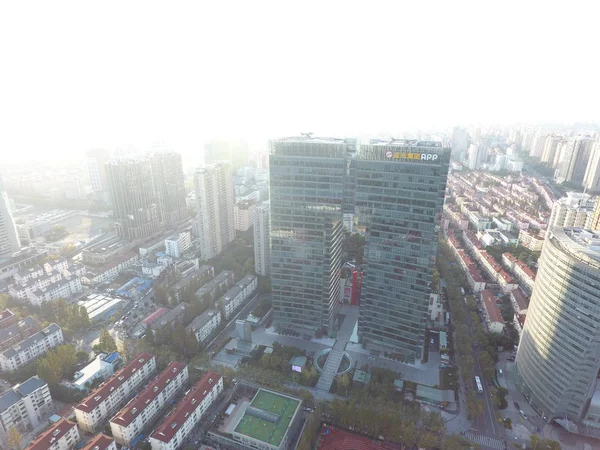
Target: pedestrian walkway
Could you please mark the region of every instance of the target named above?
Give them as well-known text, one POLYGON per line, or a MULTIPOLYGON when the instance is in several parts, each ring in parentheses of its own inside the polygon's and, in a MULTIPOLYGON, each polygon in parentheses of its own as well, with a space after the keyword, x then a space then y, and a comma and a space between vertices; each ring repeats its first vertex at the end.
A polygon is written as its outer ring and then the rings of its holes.
POLYGON ((352 334, 358 315, 358 308, 345 306, 341 311, 345 316, 338 332, 335 344, 330 352, 315 389, 323 391, 329 392, 334 379, 342 359, 345 348, 352 334))
POLYGON ((480 435, 470 432, 466 432, 462 434, 464 438, 481 446, 485 448, 493 449, 498 450, 505 450, 505 444, 503 440, 498 439, 480 435))

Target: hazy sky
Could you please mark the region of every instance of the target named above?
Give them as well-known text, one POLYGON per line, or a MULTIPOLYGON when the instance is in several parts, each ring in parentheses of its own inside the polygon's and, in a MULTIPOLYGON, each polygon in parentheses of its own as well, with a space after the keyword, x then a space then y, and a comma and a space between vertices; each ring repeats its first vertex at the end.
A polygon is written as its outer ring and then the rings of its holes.
POLYGON ((260 139, 304 132, 352 134, 450 126, 459 123, 498 123, 554 121, 600 121, 598 71, 597 3, 518 1, 514 2, 320 1, 226 2, 79 1, 1 2, 0 9, 0 159, 80 155, 90 147, 147 147, 158 137, 185 154, 200 152, 204 138, 229 136, 260 139))

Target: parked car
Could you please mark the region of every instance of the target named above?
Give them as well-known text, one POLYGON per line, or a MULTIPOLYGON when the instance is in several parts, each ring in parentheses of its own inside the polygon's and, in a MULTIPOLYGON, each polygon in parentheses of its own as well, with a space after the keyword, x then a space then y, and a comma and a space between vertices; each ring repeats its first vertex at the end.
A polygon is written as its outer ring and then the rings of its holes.
POLYGON ((515 357, 513 356, 509 356, 507 359, 507 361, 515 362, 513 361, 515 361, 515 357))
POLYGON ((514 405, 516 409, 520 410, 520 406, 519 406, 518 402, 514 401, 514 405))

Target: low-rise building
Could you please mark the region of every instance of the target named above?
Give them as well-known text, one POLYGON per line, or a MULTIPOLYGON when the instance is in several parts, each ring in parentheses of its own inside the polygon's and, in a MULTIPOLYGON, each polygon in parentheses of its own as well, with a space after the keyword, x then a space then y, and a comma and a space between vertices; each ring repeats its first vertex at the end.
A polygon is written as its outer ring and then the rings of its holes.
POLYGON ((134 245, 115 235, 109 235, 92 245, 82 251, 82 262, 87 265, 100 266, 107 264, 112 260, 121 256, 129 251, 134 245))
POLYGON ((504 319, 503 319, 499 308, 496 303, 496 299, 492 292, 488 290, 485 290, 480 293, 481 299, 481 303, 483 306, 483 310, 487 329, 493 333, 502 333, 504 329, 504 319))
POLYGON ((109 437, 106 435, 101 433, 96 436, 85 446, 80 450, 117 450, 116 443, 114 439, 109 437))
POLYGON ((117 312, 123 309, 125 305, 125 301, 122 298, 110 296, 100 293, 92 293, 85 298, 77 302, 77 304, 85 308, 91 323, 98 323, 108 319, 117 312))
POLYGON ((188 331, 192 331, 199 343, 204 343, 218 328, 221 322, 221 314, 220 310, 210 309, 197 316, 186 328, 188 331))
POLYGON ((181 258, 183 254, 187 252, 191 248, 192 244, 191 237, 191 232, 187 230, 174 235, 167 237, 164 242, 165 246, 165 253, 170 256, 174 258, 181 258))
POLYGON ((60 298, 68 299, 76 294, 81 293, 83 289, 80 277, 65 277, 45 287, 36 289, 29 294, 30 303, 35 306, 41 306, 45 303, 54 301, 60 298))
POLYGON ((528 307, 529 301, 526 295, 521 288, 510 291, 510 298, 516 315, 526 315, 528 307))
POLYGON ((222 376, 214 372, 207 372, 190 390, 177 405, 173 411, 156 427, 150 436, 149 441, 153 450, 175 450, 179 448, 184 440, 188 437, 195 427, 206 413, 208 409, 217 399, 223 390, 223 381, 222 376))
POLYGON ((236 285, 226 292, 220 300, 220 306, 224 319, 227 320, 248 300, 249 300, 257 288, 257 277, 254 275, 247 275, 239 281, 236 285))
POLYGON ((0 396, 0 443, 7 447, 7 442, 9 430, 14 426, 21 434, 30 431, 40 426, 54 411, 54 407, 50 392, 47 383, 36 376, 34 376, 20 384, 15 385, 0 396))
POLYGON ((102 265, 90 266, 86 266, 86 275, 83 279, 88 285, 97 285, 112 280, 118 276, 121 272, 130 267, 137 262, 139 258, 138 254, 131 252, 127 252, 117 257, 102 265))
POLYGON ((244 201, 234 204, 234 225, 236 231, 248 231, 254 222, 254 216, 256 207, 256 203, 252 201, 244 201))
POLYGON ((0 351, 4 350, 18 343, 37 332, 41 330, 41 322, 31 316, 30 316, 20 321, 0 330, 0 351))
POLYGON ((26 247, 13 254, 10 258, 3 259, 0 263, 0 280, 4 280, 13 276, 21 270, 35 263, 44 257, 49 252, 45 249, 41 249, 36 247, 26 247))
POLYGON ((187 303, 183 302, 174 307, 163 314, 155 320, 148 324, 151 329, 155 330, 160 329, 166 326, 173 327, 178 323, 182 321, 187 309, 191 306, 187 303))
POLYGON ((12 372, 32 361, 58 345, 62 344, 64 340, 61 328, 56 324, 52 324, 42 330, 32 335, 0 353, 0 370, 8 372, 12 372))
POLYGON ((204 265, 189 271, 185 276, 181 270, 182 278, 169 289, 177 303, 183 302, 183 294, 186 288, 191 285, 191 284, 200 280, 208 280, 214 278, 214 266, 204 265))
POLYGON ((532 293, 535 281, 536 275, 526 264, 521 261, 516 260, 514 268, 514 274, 517 279, 528 293, 532 293))
POLYGON ((156 359, 154 355, 146 353, 140 353, 133 360, 85 398, 80 404, 75 407, 75 414, 80 427, 87 432, 95 432, 134 395, 138 388, 147 382, 156 372, 156 359))
POLYGON ((0 329, 5 329, 17 323, 17 318, 12 311, 11 311, 7 309, 6 310, 0 311, 0 329))
POLYGON ((544 240, 541 236, 525 230, 521 230, 519 233, 519 237, 520 245, 526 248, 531 251, 541 252, 544 240))
POLYGON ((224 292, 231 287, 234 283, 235 278, 234 276, 234 272, 226 270, 219 273, 219 274, 196 291, 195 296, 201 301, 203 301, 206 294, 209 294, 211 298, 211 301, 215 301, 220 293, 224 292))
POLYGON ((118 352, 113 352, 109 354, 103 353, 98 354, 93 361, 74 374, 74 381, 69 385, 73 388, 84 391, 89 389, 94 380, 99 379, 106 379, 114 374, 114 370, 120 359, 118 352))
POLYGON ((169 402, 188 381, 188 370, 185 364, 173 361, 134 398, 111 419, 110 424, 112 434, 118 444, 128 446, 148 425, 153 423, 169 402))
POLYGON ((81 437, 76 423, 63 418, 60 420, 30 443, 25 450, 72 450, 80 442, 81 437))

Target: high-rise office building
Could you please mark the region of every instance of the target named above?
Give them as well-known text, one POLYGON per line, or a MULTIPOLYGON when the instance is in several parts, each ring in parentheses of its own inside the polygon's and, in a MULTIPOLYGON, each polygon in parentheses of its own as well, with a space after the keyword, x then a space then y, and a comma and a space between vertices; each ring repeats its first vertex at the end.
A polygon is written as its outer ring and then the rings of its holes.
POLYGON ((254 216, 254 244, 255 266, 255 273, 262 276, 267 276, 270 274, 271 266, 270 229, 269 212, 270 207, 267 201, 256 208, 254 216))
POLYGON ((452 154, 457 160, 462 161, 467 151, 469 144, 469 135, 466 129, 460 127, 456 127, 453 129, 452 140, 452 154))
POLYGON ((9 198, 4 188, 2 177, 0 175, 0 258, 9 256, 18 251, 21 247, 18 234, 12 214, 9 198))
POLYGON ((213 140, 206 143, 204 148, 205 164, 209 165, 221 161, 229 161, 231 170, 235 172, 241 167, 248 164, 249 156, 249 148, 246 142, 238 140, 213 140))
POLYGON ((554 167, 557 169, 555 179, 561 182, 565 181, 577 184, 583 184, 585 175, 594 141, 588 137, 578 137, 569 139, 559 144, 558 152, 554 167))
POLYGON ((109 202, 109 191, 108 182, 105 165, 110 159, 110 153, 108 150, 100 149, 92 149, 86 152, 86 159, 87 167, 93 193, 96 200, 102 202, 109 202))
POLYGON ((223 251, 226 245, 233 241, 235 237, 234 220, 234 204, 233 183, 230 162, 223 161, 197 169, 194 176, 195 192, 198 214, 197 219, 197 234, 200 246, 200 258, 205 261, 214 257, 223 251))
POLYGON ((370 348, 402 352, 411 360, 420 357, 422 352, 436 251, 437 235, 450 157, 450 148, 439 142, 396 140, 359 145, 353 140, 316 138, 305 136, 271 142, 271 245, 274 322, 280 326, 311 329, 331 327, 339 306, 340 250, 343 237, 342 230, 344 218, 351 215, 358 231, 365 234, 366 241, 362 299, 358 332, 363 342, 370 348))
MULTIPOLYGON (((539 267, 516 358, 517 370, 517 385, 529 398, 533 406, 548 421, 565 419, 576 422, 586 420, 586 413, 599 408, 598 375, 600 368, 600 350, 598 344, 600 340, 600 310, 598 306, 600 294, 600 235, 577 228, 555 228, 548 231, 539 262, 539 267)), ((595 428, 600 428, 597 417, 595 428)))
POLYGON ((437 247, 437 237, 443 204, 450 157, 450 147, 439 142, 395 140, 387 143, 362 146, 356 158, 355 207, 357 227, 366 231, 365 260, 358 332, 362 342, 369 348, 403 353, 409 361, 421 357, 425 334, 429 301, 437 247))
POLYGON ((146 156, 135 154, 115 154, 105 165, 109 184, 110 194, 115 220, 115 228, 118 235, 126 238, 137 239, 146 237, 158 232, 160 228, 158 212, 158 207, 153 180, 151 160, 146 156))
POLYGON ((342 202, 347 164, 348 145, 343 139, 303 137, 279 139, 270 143, 271 265, 272 297, 275 323, 282 328, 332 329, 335 316, 339 308, 339 295, 343 222, 342 202))
POLYGON ((476 170, 480 169, 482 165, 485 161, 487 157, 487 148, 482 144, 470 144, 468 152, 468 166, 470 170, 476 170))
POLYGON ((186 204, 186 195, 184 183, 184 177, 182 165, 182 159, 180 153, 162 150, 156 150, 151 153, 150 157, 153 181, 158 209, 158 213, 159 221, 163 227, 170 228, 174 228, 179 224, 187 220, 189 216, 186 204))

